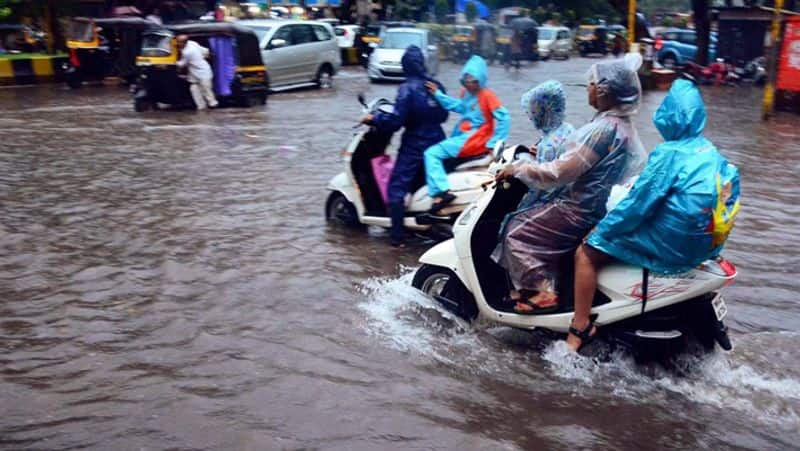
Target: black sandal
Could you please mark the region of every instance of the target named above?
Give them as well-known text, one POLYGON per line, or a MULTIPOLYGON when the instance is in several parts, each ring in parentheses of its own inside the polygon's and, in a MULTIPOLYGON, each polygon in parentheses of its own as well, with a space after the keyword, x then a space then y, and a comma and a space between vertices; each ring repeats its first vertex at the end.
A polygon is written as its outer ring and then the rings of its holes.
POLYGON ((595 334, 591 334, 592 330, 596 328, 594 324, 594 320, 590 318, 590 319, 587 325, 583 330, 579 330, 572 326, 572 321, 570 322, 569 333, 570 334, 580 339, 581 343, 575 351, 576 353, 580 351, 584 346, 592 342, 597 332, 595 334))
POLYGON ((439 212, 443 208, 451 203, 455 200, 457 196, 448 191, 437 196, 439 200, 433 203, 433 204, 429 211, 431 214, 435 214, 439 212))

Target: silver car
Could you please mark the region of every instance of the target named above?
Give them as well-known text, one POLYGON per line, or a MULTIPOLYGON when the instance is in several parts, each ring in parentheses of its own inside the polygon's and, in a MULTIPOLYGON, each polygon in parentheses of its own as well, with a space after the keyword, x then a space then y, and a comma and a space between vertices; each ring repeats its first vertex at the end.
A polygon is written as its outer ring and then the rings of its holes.
POLYGON ((433 36, 429 30, 414 28, 389 28, 382 34, 381 39, 370 56, 367 69, 368 75, 371 81, 386 80, 392 80, 401 81, 405 79, 401 63, 401 58, 408 46, 415 45, 420 48, 425 58, 426 68, 431 75, 437 75, 439 67, 438 49, 433 40, 433 36))
POLYGON ((341 66, 341 55, 334 32, 330 24, 314 21, 286 20, 245 20, 238 23, 254 30, 260 41, 262 57, 267 68, 268 82, 271 89, 291 87, 308 84, 315 84, 323 88, 328 88, 332 86, 334 76, 341 66))

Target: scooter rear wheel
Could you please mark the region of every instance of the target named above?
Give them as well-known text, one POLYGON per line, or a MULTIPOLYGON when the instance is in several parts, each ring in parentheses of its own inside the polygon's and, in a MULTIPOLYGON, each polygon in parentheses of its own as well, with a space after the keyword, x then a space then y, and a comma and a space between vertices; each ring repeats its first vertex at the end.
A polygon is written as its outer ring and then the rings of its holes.
POLYGON ((329 197, 326 203, 326 218, 329 223, 335 223, 350 227, 355 227, 359 225, 358 215, 355 206, 342 194, 338 192, 334 192, 329 197))

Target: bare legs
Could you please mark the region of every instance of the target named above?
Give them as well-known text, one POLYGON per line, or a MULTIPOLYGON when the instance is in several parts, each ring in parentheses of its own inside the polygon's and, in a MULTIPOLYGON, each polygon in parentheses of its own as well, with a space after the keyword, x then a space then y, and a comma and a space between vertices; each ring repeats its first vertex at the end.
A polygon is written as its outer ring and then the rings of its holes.
MULTIPOLYGON (((597 285, 597 271, 605 264, 610 261, 611 257, 604 253, 586 244, 582 244, 577 250, 575 254, 574 304, 575 310, 571 326, 578 330, 583 330, 590 326, 590 314, 593 300, 597 285)), ((568 334, 567 343, 570 348, 576 351, 581 347, 582 340, 573 334, 568 334)), ((596 328, 592 327, 592 335, 596 328)))

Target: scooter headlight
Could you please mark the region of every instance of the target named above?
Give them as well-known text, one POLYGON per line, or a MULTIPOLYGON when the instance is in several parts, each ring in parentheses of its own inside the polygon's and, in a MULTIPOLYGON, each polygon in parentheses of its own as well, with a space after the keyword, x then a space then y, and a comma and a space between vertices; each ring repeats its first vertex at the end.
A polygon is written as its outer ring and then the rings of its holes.
POLYGON ((458 224, 462 226, 468 225, 471 222, 472 218, 477 210, 477 205, 470 205, 467 209, 463 211, 458 220, 458 224))

